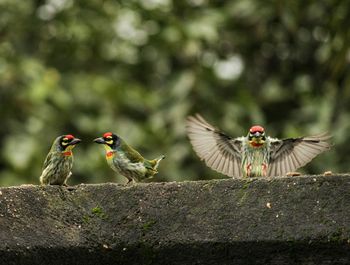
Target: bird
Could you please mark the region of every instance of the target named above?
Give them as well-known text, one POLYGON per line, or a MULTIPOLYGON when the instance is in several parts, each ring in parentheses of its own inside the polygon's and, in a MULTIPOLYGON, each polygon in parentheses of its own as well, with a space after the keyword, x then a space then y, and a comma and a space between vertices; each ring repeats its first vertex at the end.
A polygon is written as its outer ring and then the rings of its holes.
POLYGON ((131 181, 136 182, 140 182, 146 179, 151 178, 158 173, 157 169, 161 160, 165 158, 164 154, 154 159, 150 160, 145 159, 142 155, 126 143, 122 138, 115 134, 111 132, 107 132, 102 135, 104 136, 94 139, 94 143, 103 144, 106 151, 106 159, 109 166, 115 171, 127 178, 128 182, 127 183, 128 185, 131 181))
POLYGON ((72 149, 82 141, 70 134, 59 136, 55 139, 47 156, 44 162, 42 173, 40 177, 40 183, 43 185, 54 185, 67 186, 66 182, 71 175, 71 171, 73 164, 73 154, 72 149))
POLYGON ((265 134, 265 129, 259 125, 252 126, 249 130, 247 136, 233 138, 224 132, 208 123, 199 113, 195 115, 187 117, 186 124, 186 131, 194 150, 197 154, 206 164, 210 168, 227 176, 235 178, 267 177, 274 176, 283 176, 305 165, 318 155, 325 151, 330 149, 331 145, 329 141, 331 137, 328 133, 324 133, 313 136, 301 137, 284 139, 272 138, 265 134))

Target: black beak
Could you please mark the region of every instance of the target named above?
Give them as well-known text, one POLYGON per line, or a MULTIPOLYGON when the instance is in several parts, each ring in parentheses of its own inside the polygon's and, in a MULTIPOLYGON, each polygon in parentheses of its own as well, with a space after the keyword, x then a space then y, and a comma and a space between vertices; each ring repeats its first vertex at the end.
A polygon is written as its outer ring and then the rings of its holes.
POLYGON ((255 133, 254 134, 255 137, 260 137, 261 135, 261 133, 259 132, 257 132, 255 133))
POLYGON ((75 138, 68 144, 70 145, 74 145, 78 144, 83 140, 76 138, 75 138))
POLYGON ((99 138, 97 138, 93 140, 95 143, 101 144, 105 144, 105 140, 101 137, 99 138))

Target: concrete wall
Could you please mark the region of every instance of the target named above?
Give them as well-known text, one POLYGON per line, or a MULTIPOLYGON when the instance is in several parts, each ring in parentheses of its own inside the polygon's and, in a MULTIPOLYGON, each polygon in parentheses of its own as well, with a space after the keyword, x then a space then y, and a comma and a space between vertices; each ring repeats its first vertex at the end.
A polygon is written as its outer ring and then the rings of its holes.
POLYGON ((64 187, 19 186, 0 189, 0 264, 86 264, 165 264, 309 264, 350 264, 350 175, 337 175, 335 176, 303 176, 299 177, 239 180, 219 180, 173 183, 155 183, 126 186, 114 184, 88 185, 79 185, 70 190, 64 187))

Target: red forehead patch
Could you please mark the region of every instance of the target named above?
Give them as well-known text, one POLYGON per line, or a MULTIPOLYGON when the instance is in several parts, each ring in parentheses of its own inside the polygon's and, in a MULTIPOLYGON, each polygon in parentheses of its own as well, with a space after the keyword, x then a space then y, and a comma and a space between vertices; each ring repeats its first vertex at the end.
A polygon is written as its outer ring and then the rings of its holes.
POLYGON ((70 139, 74 139, 74 136, 69 134, 70 135, 65 135, 65 138, 70 139))
POLYGON ((103 136, 103 138, 107 138, 108 136, 112 136, 112 133, 110 132, 106 132, 103 136))
POLYGON ((250 129, 250 133, 260 132, 264 132, 264 128, 258 125, 254 126, 253 125, 250 129))

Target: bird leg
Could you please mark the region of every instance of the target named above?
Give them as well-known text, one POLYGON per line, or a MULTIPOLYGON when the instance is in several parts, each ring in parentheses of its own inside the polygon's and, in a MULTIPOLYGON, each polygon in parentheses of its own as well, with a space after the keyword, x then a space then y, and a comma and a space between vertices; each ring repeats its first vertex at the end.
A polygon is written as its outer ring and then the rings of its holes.
POLYGON ((262 165, 262 168, 263 176, 265 176, 266 178, 267 174, 267 166, 264 162, 262 165))
POLYGON ((248 164, 246 167, 247 176, 250 177, 251 169, 252 165, 251 167, 251 164, 248 164))
POLYGON ((132 179, 128 179, 128 182, 125 184, 128 185, 132 182, 132 179))

